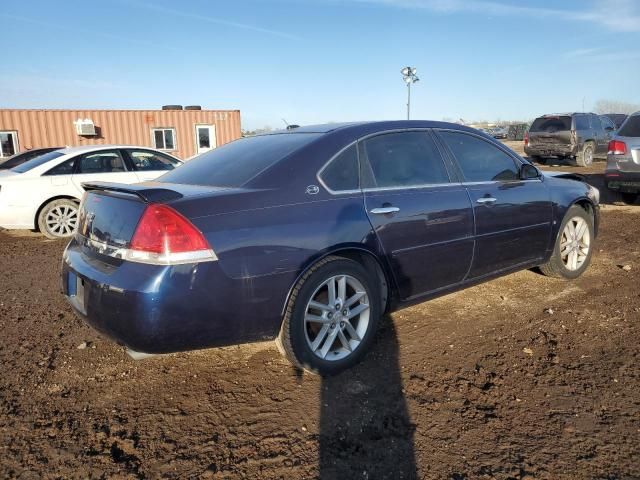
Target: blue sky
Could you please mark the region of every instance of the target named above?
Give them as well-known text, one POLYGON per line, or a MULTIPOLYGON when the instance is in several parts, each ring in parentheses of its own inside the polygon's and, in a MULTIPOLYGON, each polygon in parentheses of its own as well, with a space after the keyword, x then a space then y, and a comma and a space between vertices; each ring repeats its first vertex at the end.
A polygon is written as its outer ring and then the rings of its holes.
POLYGON ((420 81, 412 90, 412 118, 483 120, 529 119, 543 113, 572 110, 591 109, 598 98, 640 102, 640 0, 491 1, 479 0, 245 0, 226 1, 110 0, 95 2, 71 0, 4 0, 0 15, 0 45, 5 46, 0 67, 0 108, 157 108, 164 104, 199 104, 206 108, 241 109, 243 128, 283 127, 282 117, 292 123, 404 118, 407 93, 399 71, 405 64, 417 67, 420 81))

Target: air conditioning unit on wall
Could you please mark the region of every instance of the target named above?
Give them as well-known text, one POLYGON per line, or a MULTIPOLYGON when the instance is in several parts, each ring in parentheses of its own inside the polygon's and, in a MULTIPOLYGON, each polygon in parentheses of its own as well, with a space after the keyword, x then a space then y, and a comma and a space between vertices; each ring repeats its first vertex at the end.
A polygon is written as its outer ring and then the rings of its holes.
POLYGON ((96 136, 96 129, 94 124, 91 119, 79 119, 74 122, 76 129, 76 133, 81 136, 96 136))

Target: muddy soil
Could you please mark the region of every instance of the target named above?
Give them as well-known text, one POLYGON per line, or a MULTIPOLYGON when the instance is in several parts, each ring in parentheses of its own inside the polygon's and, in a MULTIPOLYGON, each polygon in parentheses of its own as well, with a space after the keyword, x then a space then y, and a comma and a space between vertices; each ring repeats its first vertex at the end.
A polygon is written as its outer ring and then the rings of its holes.
POLYGON ((640 207, 605 206, 593 263, 585 275, 574 282, 563 282, 525 271, 395 313, 383 323, 374 348, 361 365, 327 380, 294 371, 270 342, 132 361, 119 346, 101 337, 75 317, 60 293, 59 269, 64 242, 48 241, 33 233, 0 234, 0 478, 107 478, 414 479, 625 479, 640 477, 640 207))

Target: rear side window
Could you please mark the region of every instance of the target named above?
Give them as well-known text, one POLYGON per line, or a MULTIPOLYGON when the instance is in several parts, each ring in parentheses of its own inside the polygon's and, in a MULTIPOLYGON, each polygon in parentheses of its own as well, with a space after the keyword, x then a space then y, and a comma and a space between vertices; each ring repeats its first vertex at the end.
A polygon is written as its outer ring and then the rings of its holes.
POLYGON ((173 170, 180 163, 167 155, 152 151, 128 149, 126 151, 130 158, 136 171, 152 171, 173 170))
POLYGON ((376 187, 380 188, 403 187, 436 184, 449 183, 449 177, 439 151, 428 133, 419 131, 384 134, 367 139, 363 143, 363 147, 373 179, 364 179, 365 187, 376 187))
POLYGON ((530 128, 530 132, 542 132, 551 133, 559 131, 567 131, 571 129, 571 116, 558 116, 556 117, 542 117, 535 119, 530 128))
POLYGON ((507 154, 497 147, 482 139, 465 133, 445 131, 439 133, 455 157, 467 182, 506 181, 519 180, 519 170, 514 160, 507 154))
POLYGON ((80 174, 113 173, 122 172, 126 171, 123 160, 119 152, 115 150, 111 151, 104 151, 82 155, 77 161, 78 165, 77 169, 80 174))
POLYGON ((312 133, 284 133, 242 138, 202 154, 178 168, 160 177, 161 182, 228 187, 239 187, 244 185, 260 173, 292 153, 319 138, 322 134, 312 133))
POLYGON ((630 137, 640 137, 640 115, 635 115, 627 118, 617 133, 619 136, 630 137))
POLYGON ((320 177, 327 187, 333 191, 338 191, 357 190, 359 187, 359 172, 357 150, 356 145, 352 145, 343 151, 330 162, 321 172, 320 177))
POLYGON ((54 167, 43 174, 47 176, 58 175, 68 175, 72 174, 74 169, 75 159, 71 159, 64 162, 54 167))
POLYGON ((575 129, 578 130, 588 130, 590 127, 589 120, 587 116, 585 115, 576 115, 575 118, 575 129))

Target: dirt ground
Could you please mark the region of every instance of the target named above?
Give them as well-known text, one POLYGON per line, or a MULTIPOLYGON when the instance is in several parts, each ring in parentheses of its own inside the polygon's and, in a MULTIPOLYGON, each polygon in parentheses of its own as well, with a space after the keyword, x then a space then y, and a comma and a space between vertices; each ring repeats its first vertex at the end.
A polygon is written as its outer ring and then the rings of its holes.
POLYGON ((640 207, 607 205, 602 209, 602 224, 591 268, 574 283, 549 279, 531 271, 522 272, 393 314, 379 331, 376 346, 361 365, 328 380, 293 371, 270 342, 132 361, 120 347, 102 338, 76 318, 60 293, 59 271, 64 242, 48 241, 33 233, 0 233, 0 478, 107 478, 414 479, 640 479, 640 217, 640 207))

